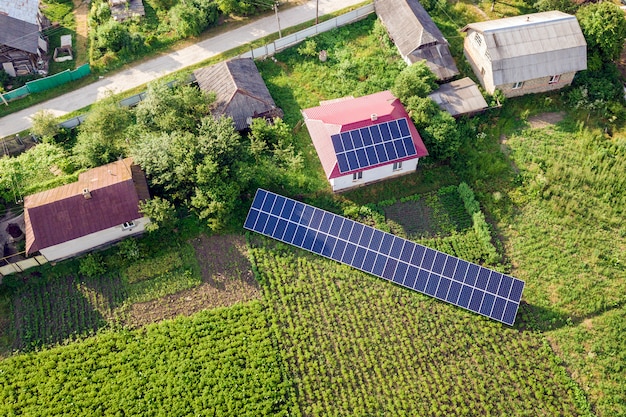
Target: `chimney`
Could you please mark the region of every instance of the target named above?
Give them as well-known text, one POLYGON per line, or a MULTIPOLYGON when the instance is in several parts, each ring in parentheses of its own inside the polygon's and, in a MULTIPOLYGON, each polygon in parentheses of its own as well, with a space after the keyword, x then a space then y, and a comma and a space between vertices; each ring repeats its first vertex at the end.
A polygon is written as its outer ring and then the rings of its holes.
POLYGON ((92 196, 88 188, 84 188, 82 192, 84 198, 87 200, 92 198, 92 196))
POLYGON ((376 121, 377 119, 378 118, 376 113, 372 113, 371 116, 371 121, 376 121))

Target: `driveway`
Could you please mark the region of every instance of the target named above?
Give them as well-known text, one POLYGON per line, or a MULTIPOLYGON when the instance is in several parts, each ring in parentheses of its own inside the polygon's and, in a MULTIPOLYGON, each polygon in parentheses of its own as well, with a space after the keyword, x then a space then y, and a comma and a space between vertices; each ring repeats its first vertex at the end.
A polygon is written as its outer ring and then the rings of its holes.
MULTIPOLYGON (((103 97, 109 91, 119 93, 136 87, 186 67, 196 64, 214 56, 279 31, 275 14, 233 30, 202 41, 185 48, 145 62, 131 68, 103 78, 87 86, 15 113, 0 118, 0 139, 30 128, 32 122, 31 117, 40 110, 49 110, 58 117, 84 107, 103 97)), ((302 5, 279 11, 280 28, 282 29, 300 24, 316 18, 316 0, 311 0, 302 5)), ((364 0, 319 0, 319 15, 324 15, 361 2, 364 0)))

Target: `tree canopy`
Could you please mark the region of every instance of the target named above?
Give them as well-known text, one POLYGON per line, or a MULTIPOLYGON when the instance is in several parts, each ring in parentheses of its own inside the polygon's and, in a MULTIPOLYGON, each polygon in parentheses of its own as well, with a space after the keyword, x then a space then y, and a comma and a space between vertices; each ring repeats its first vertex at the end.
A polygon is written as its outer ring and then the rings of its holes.
POLYGON ((592 3, 584 6, 579 9, 576 15, 587 43, 588 59, 589 63, 588 66, 590 70, 598 70, 603 62, 608 62, 617 60, 621 54, 626 36, 626 20, 624 17, 624 12, 615 4, 608 2, 592 3))

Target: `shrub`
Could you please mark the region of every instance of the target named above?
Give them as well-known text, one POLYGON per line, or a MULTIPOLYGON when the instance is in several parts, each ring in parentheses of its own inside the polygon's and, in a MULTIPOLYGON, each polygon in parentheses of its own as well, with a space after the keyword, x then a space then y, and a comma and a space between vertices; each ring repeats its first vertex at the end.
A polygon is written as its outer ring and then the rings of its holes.
POLYGON ((87 255, 80 260, 79 267, 79 271, 81 274, 89 277, 93 277, 104 274, 106 270, 103 259, 101 255, 96 253, 92 253, 87 255))
POLYGON ((402 70, 395 80, 391 90, 395 96, 399 98, 405 104, 409 98, 414 96, 425 97, 437 87, 436 81, 436 77, 430 70, 423 61, 409 66, 402 70))

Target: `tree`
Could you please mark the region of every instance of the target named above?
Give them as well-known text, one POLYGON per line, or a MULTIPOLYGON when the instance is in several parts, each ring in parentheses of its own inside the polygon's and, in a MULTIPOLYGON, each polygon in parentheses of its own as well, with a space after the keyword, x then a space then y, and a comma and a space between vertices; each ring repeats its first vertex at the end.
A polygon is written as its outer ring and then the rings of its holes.
POLYGON ((126 130, 131 122, 131 115, 129 109, 122 107, 111 97, 107 97, 93 106, 82 125, 80 125, 76 144, 73 149, 74 157, 79 166, 88 167, 99 166, 111 162, 126 153, 126 130))
POLYGON ((534 3, 534 7, 541 12, 547 11, 558 10, 570 14, 574 14, 577 10, 579 6, 578 4, 571 0, 538 0, 534 3))
POLYGON ((406 67, 401 71, 396 78, 393 86, 391 90, 395 96, 399 98, 401 102, 405 103, 412 96, 426 97, 431 91, 437 87, 436 81, 436 77, 425 64, 425 60, 406 67))
POLYGON ((201 119, 209 113, 210 107, 214 100, 214 95, 209 95, 194 87, 182 84, 182 81, 171 87, 161 80, 148 84, 145 98, 135 107, 135 113, 137 124, 144 132, 172 132, 178 130, 192 132, 196 132, 201 119))
POLYGON ((160 229, 167 231, 172 229, 176 223, 176 213, 174 205, 169 201, 158 196, 156 196, 148 200, 142 201, 139 204, 141 213, 150 218, 151 222, 146 225, 146 229, 149 233, 160 229))
POLYGON ((45 110, 41 110, 34 115, 32 119, 32 126, 30 130, 31 134, 40 138, 44 141, 49 142, 54 140, 55 135, 59 133, 59 127, 56 118, 52 112, 45 110))
POLYGON ((416 127, 420 132, 425 145, 431 157, 438 160, 443 160, 451 157, 455 155, 461 143, 461 139, 456 124, 456 120, 448 113, 440 109, 436 103, 429 98, 418 97, 414 96, 409 99, 406 106, 408 112, 416 127))
POLYGON ((576 15, 587 43, 588 59, 588 69, 594 71, 600 69, 603 62, 611 62, 617 60, 622 52, 626 35, 626 22, 623 11, 616 5, 610 2, 602 2, 589 4, 580 8, 576 15))

